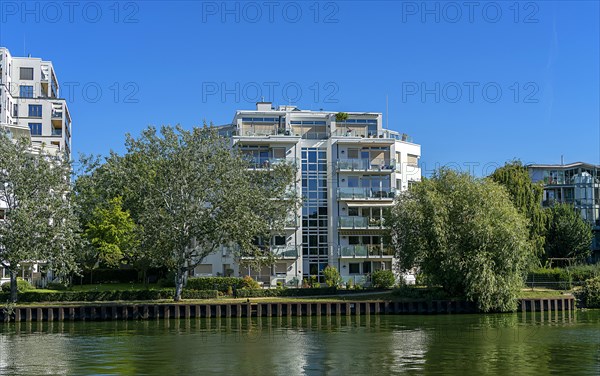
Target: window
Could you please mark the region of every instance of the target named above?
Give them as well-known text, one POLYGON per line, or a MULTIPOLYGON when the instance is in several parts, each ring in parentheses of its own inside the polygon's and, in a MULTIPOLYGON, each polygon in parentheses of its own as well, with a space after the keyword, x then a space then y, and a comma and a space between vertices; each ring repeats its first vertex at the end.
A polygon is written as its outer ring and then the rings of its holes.
POLYGON ((42 117, 42 105, 29 105, 29 117, 42 117))
POLYGON ((360 274, 360 263, 349 263, 349 274, 360 274))
POLYGON ((33 68, 21 67, 20 70, 20 79, 23 80, 33 80, 33 68))
POLYGON ((212 274, 212 264, 201 264, 197 266, 196 271, 199 274, 212 274))
POLYGON ((412 166, 417 167, 418 165, 418 156, 409 154, 407 156, 407 164, 408 166, 412 166))
POLYGON ((25 85, 21 85, 20 88, 20 97, 31 98, 33 98, 33 86, 25 85))
POLYGON ((29 123, 30 132, 32 136, 41 135, 42 133, 42 124, 40 123, 29 123))
POLYGON ((18 117, 18 104, 13 104, 13 115, 11 116, 15 117, 18 117))

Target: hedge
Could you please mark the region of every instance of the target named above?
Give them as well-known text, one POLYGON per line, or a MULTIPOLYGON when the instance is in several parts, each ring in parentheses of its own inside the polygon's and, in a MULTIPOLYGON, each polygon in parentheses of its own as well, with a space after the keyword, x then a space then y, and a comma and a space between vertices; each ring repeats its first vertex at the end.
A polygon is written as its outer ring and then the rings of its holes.
POLYGON ((342 295, 360 294, 362 293, 376 291, 382 291, 380 290, 371 289, 359 290, 340 290, 335 288, 331 288, 294 288, 290 289, 286 288, 253 290, 243 289, 237 291, 237 297, 243 298, 260 297, 292 297, 315 296, 342 295))
POLYGON ((198 277, 194 278, 189 278, 187 282, 186 288, 196 290, 217 290, 221 292, 227 292, 229 288, 233 289, 234 287, 237 289, 241 289, 243 280, 241 278, 233 277, 198 277))
MULTIPOLYGON (((127 301, 150 300, 173 299, 175 291, 172 289, 149 289, 147 290, 126 290, 92 291, 64 291, 50 292, 28 291, 18 294, 18 301, 27 303, 44 302, 80 302, 103 301, 127 301)), ((217 290, 184 290, 182 293, 182 298, 187 299, 211 299, 219 297, 217 290)), ((0 301, 8 301, 11 295, 3 292, 0 296, 0 301)))
POLYGON ((527 275, 527 285, 541 286, 558 289, 571 289, 575 285, 583 284, 584 281, 600 276, 600 265, 582 265, 563 268, 551 268, 553 269, 542 268, 534 270, 527 275))
POLYGON ((581 289, 578 293, 578 300, 584 307, 589 308, 600 308, 600 277, 596 277, 591 279, 586 280, 581 289))

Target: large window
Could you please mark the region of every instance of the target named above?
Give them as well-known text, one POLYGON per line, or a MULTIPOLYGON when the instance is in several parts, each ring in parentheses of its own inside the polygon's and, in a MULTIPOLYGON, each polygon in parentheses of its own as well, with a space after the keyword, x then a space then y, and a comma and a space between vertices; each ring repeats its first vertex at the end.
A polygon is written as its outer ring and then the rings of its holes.
POLYGON ((20 70, 20 79, 23 80, 33 80, 33 68, 21 67, 20 70))
POLYGON ((29 126, 31 135, 38 136, 42 134, 42 124, 40 123, 29 123, 29 126))
POLYGON ((33 86, 27 85, 21 85, 20 88, 20 97, 31 98, 33 98, 33 86))
POLYGON ((360 263, 349 263, 349 274, 360 274, 360 263))
POLYGON ((29 117, 42 117, 42 105, 29 105, 29 117))

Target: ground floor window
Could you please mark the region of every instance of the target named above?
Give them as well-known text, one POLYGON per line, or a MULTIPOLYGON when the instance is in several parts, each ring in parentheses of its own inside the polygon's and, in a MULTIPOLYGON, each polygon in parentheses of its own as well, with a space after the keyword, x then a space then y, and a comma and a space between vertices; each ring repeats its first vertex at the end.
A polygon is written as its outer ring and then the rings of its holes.
POLYGON ((360 263, 349 263, 349 274, 360 274, 360 263))

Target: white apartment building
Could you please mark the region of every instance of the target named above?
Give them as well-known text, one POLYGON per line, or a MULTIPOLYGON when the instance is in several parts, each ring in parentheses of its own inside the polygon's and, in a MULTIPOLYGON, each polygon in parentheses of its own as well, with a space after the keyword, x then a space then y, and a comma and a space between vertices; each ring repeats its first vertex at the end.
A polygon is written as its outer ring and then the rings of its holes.
POLYGON ((275 265, 258 270, 247 270, 238 266, 230 251, 224 247, 218 254, 211 255, 195 271, 195 275, 229 275, 236 276, 249 275, 266 285, 275 285, 279 282, 292 287, 313 276, 324 283, 322 272, 327 265, 336 266, 344 280, 360 284, 367 282, 369 273, 381 269, 395 270, 394 252, 385 242, 383 235, 384 226, 382 214, 385 208, 393 205, 397 192, 405 190, 413 183, 421 180, 421 171, 419 167, 420 145, 414 143, 404 134, 383 128, 382 113, 360 112, 339 113, 324 111, 305 111, 292 106, 280 106, 276 109, 268 102, 257 103, 256 110, 237 111, 231 124, 218 127, 221 135, 231 137, 233 146, 239 148, 253 161, 252 168, 265 169, 282 161, 294 162, 298 167, 296 191, 300 193, 302 204, 297 213, 290 213, 290 221, 284 233, 274 234, 272 238, 264 240, 262 245, 279 257, 275 265))
POLYGON ((60 89, 57 77, 52 62, 30 57, 13 57, 7 48, 0 47, 0 128, 7 129, 15 136, 29 136, 34 146, 43 147, 52 152, 64 152, 70 159, 71 149, 71 117, 65 99, 60 98, 60 89))
MULTIPOLYGON (((52 62, 30 57, 13 57, 7 48, 0 47, 0 131, 8 131, 13 138, 27 137, 31 142, 34 148, 41 148, 50 153, 64 153, 67 159, 71 157, 71 117, 65 99, 60 98, 60 88, 52 62)), ((23 266, 21 276, 33 283, 41 277, 38 263, 31 263, 23 266)), ((0 266, 0 284, 10 281, 8 276, 0 266)), ((5 204, 0 200, 0 220, 4 219, 5 204)))
POLYGON ((592 226, 594 237, 592 244, 592 261, 600 263, 600 165, 580 162, 565 164, 533 164, 527 165, 530 177, 534 183, 543 182, 543 207, 549 207, 556 203, 566 203, 572 205, 582 218, 592 226))

